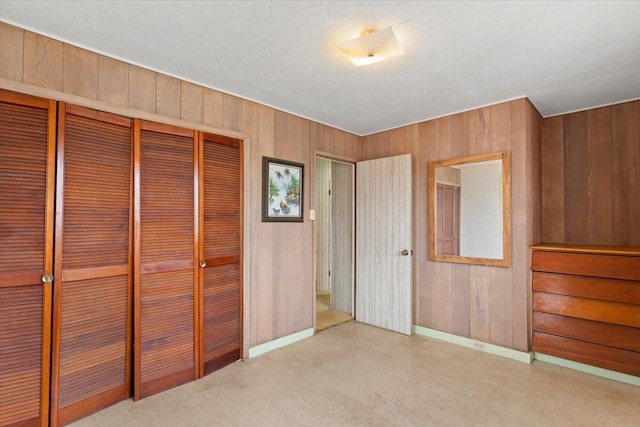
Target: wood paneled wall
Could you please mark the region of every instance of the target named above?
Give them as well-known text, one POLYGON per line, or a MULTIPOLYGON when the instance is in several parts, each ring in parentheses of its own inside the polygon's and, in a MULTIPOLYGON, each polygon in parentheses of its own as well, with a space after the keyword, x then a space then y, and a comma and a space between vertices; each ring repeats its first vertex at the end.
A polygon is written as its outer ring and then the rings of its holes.
POLYGON ((245 353, 251 347, 313 326, 314 288, 312 223, 307 209, 314 207, 314 154, 316 150, 356 160, 361 138, 357 136, 249 101, 110 58, 4 23, 0 23, 0 80, 3 88, 70 101, 99 109, 106 106, 110 111, 151 120, 179 119, 184 122, 171 122, 185 127, 204 128, 210 132, 245 138, 245 263, 247 309, 246 313, 245 353), (304 190, 305 221, 301 223, 261 223, 261 157, 266 155, 305 163, 304 190))
POLYGON ((640 245, 640 227, 637 222, 640 214, 640 101, 634 101, 548 118, 543 121, 542 132, 542 171, 543 238, 544 242, 636 246, 640 245))
POLYGON ((364 137, 361 148, 361 160, 407 153, 412 153, 413 163, 414 254, 414 324, 523 351, 529 351, 530 299, 530 264, 528 246, 540 240, 541 223, 538 193, 540 186, 540 147, 539 124, 541 117, 528 100, 520 99, 404 127, 364 137), (512 156, 512 267, 507 268, 434 262, 428 260, 428 162, 456 157, 494 152, 510 149, 512 156))

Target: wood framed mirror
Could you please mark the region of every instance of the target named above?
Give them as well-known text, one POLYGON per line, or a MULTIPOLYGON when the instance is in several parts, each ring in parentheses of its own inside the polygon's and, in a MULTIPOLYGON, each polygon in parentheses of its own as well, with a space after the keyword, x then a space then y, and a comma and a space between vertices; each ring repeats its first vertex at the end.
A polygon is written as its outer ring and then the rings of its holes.
POLYGON ((510 151, 498 152, 430 162, 429 167, 429 260, 506 267, 511 267, 511 214, 510 181, 510 151))

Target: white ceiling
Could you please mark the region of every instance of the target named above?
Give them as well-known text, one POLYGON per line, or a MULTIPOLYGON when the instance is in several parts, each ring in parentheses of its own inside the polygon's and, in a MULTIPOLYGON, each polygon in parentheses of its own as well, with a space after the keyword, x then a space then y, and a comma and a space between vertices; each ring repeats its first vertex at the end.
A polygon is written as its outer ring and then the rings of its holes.
POLYGON ((297 1, 0 1, 0 20, 104 54, 261 103, 361 135, 368 134, 527 95, 544 117, 627 100, 640 98, 640 2, 511 2, 297 1), (404 56, 363 67, 354 67, 332 43, 354 37, 368 28, 382 28, 392 25, 406 52, 404 56))

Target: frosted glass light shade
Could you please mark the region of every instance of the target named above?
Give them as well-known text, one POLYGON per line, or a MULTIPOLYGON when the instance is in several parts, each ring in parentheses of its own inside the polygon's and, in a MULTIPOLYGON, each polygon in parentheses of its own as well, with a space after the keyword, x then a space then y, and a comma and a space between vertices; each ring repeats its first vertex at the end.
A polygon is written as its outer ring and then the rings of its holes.
POLYGON ((335 43, 342 53, 356 66, 366 65, 404 54, 404 52, 391 26, 384 29, 372 32, 353 39, 335 43))

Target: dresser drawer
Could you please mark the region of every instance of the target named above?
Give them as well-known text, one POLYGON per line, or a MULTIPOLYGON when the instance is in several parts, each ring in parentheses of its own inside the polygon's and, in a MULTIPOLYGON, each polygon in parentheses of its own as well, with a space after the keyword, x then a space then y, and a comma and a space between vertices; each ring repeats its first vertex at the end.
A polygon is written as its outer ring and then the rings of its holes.
POLYGON ((640 257, 634 256, 592 254, 582 253, 573 253, 542 251, 534 251, 532 257, 532 270, 537 271, 596 277, 622 279, 640 281, 640 257))

